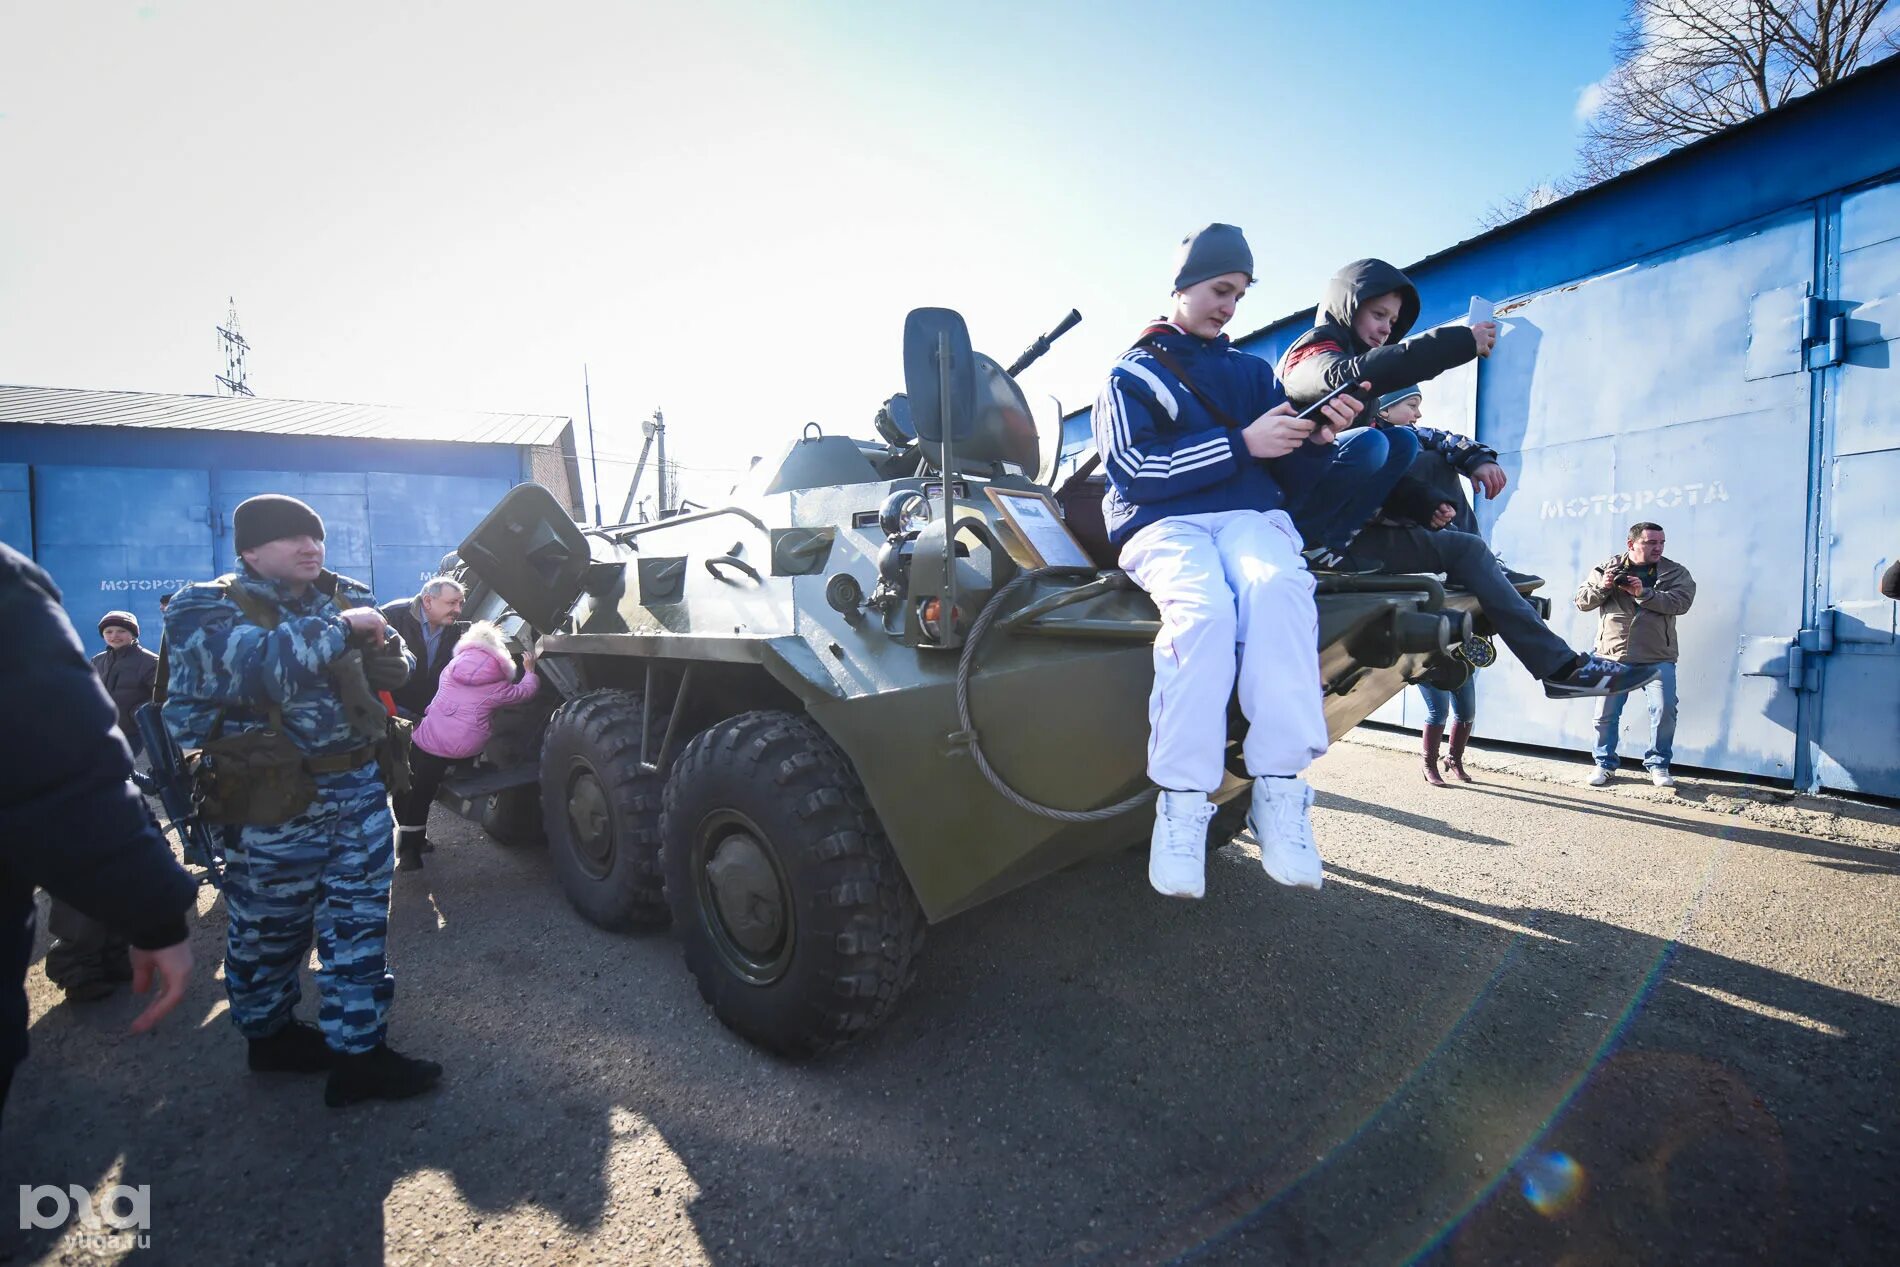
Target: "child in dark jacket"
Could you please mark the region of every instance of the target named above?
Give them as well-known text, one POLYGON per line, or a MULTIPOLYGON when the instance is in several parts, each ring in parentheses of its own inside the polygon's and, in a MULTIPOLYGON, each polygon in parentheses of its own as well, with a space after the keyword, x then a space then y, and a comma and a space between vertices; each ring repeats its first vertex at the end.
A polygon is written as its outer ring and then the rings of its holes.
POLYGON ((1113 367, 1092 414, 1093 435, 1106 475, 1105 518, 1122 567, 1157 603, 1163 628, 1155 640, 1148 773, 1160 791, 1151 843, 1149 879, 1163 895, 1194 898, 1204 895, 1206 830, 1215 810, 1207 798, 1223 783, 1228 701, 1236 690, 1249 726, 1242 752, 1253 783, 1250 819, 1268 875, 1281 884, 1319 888, 1323 871, 1308 817, 1313 792, 1298 775, 1329 746, 1319 674, 1314 583, 1300 556, 1300 541, 1267 463, 1353 419, 1359 403, 1344 399, 1327 406, 1319 422, 1295 419, 1269 365, 1233 348, 1222 332, 1253 278, 1253 257, 1239 228, 1213 223, 1183 242, 1169 320, 1158 322, 1113 367))
MULTIPOLYGON (((1303 409, 1344 383, 1365 382, 1376 395, 1419 382, 1489 352, 1497 331, 1494 323, 1443 327, 1406 339, 1421 310, 1417 290, 1401 271, 1382 260, 1364 259, 1347 265, 1332 277, 1317 312, 1315 326, 1288 349, 1277 368, 1290 402, 1303 409)), ((1409 469, 1418 452, 1417 437, 1401 429, 1383 427, 1370 416, 1366 428, 1345 433, 1331 451, 1303 451, 1276 466, 1276 473, 1289 491, 1292 512, 1312 550, 1307 557, 1320 569, 1363 573, 1377 571, 1382 561, 1365 555, 1347 556, 1348 547, 1409 469)))

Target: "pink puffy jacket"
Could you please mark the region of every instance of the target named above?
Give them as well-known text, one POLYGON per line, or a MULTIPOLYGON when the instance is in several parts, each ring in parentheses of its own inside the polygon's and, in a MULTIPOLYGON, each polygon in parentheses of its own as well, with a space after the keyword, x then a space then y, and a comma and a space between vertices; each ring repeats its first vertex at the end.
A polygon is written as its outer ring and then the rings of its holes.
POLYGON ((538 679, 531 670, 517 683, 512 681, 514 667, 498 629, 488 622, 477 622, 463 635, 414 736, 415 743, 425 751, 443 758, 460 759, 475 756, 485 747, 491 732, 490 716, 494 710, 525 701, 538 693, 538 679))

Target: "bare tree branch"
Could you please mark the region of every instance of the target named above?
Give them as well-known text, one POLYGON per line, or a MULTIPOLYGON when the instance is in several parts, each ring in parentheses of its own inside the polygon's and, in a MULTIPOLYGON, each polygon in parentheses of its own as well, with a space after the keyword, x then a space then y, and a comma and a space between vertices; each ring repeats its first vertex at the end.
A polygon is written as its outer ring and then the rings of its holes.
POLYGON ((1617 174, 1696 138, 1712 135, 1814 89, 1830 85, 1863 64, 1896 51, 1892 20, 1883 21, 1889 0, 1632 0, 1613 47, 1618 64, 1600 87, 1601 106, 1586 125, 1579 156, 1578 177, 1585 184, 1617 174))

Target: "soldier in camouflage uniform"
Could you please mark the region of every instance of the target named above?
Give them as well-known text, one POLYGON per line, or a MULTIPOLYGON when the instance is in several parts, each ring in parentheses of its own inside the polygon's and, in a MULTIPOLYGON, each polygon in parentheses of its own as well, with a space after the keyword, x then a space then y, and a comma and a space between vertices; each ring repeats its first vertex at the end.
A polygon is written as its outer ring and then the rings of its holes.
POLYGON ((383 664, 381 688, 399 684, 415 663, 362 584, 324 570, 323 524, 316 512, 295 498, 267 495, 246 500, 233 514, 234 539, 243 565, 232 578, 187 587, 166 611, 169 676, 163 719, 182 749, 201 749, 211 738, 264 730, 274 708, 314 780, 316 799, 282 823, 228 828, 224 890, 229 919, 225 972, 232 1019, 249 1042, 249 1066, 256 1071, 330 1072, 325 1099, 333 1107, 371 1098, 395 1099, 423 1092, 440 1077, 440 1065, 399 1055, 386 1044, 386 1015, 394 990, 384 954, 393 864, 393 820, 374 750, 351 712, 344 664, 355 665, 352 648, 377 648, 365 663, 383 664), (301 970, 314 935, 318 951, 318 1029, 294 1019, 301 970))

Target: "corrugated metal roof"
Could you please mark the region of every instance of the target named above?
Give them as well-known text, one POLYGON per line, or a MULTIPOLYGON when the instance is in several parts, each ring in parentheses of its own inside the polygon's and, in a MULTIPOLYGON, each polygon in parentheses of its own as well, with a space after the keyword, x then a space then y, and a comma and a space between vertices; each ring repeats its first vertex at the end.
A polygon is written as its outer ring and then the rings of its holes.
POLYGON ((570 417, 428 409, 244 397, 225 397, 0 385, 0 423, 79 425, 520 445, 553 444, 571 423, 570 417))

